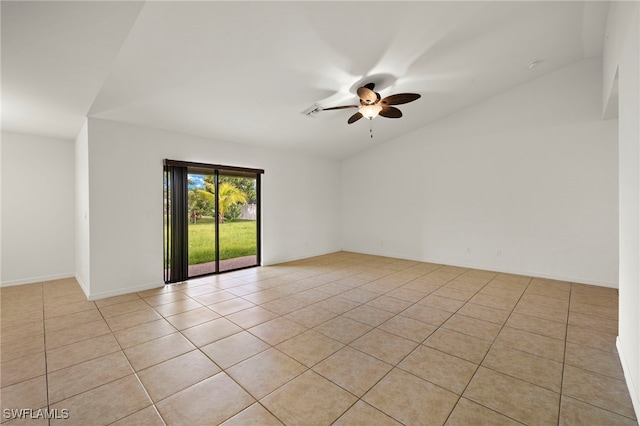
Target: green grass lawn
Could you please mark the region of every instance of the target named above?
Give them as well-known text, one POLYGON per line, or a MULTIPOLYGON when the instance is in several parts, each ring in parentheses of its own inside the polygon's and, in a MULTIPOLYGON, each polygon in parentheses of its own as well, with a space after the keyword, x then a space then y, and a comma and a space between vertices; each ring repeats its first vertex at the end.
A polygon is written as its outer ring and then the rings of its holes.
MULTIPOLYGON (((220 250, 220 260, 238 257, 253 255, 257 254, 256 221, 238 221, 219 224, 220 236, 219 244, 220 250)), ((188 230, 189 246, 189 265, 208 262, 215 260, 214 238, 215 228, 215 218, 211 217, 204 217, 199 219, 197 224, 189 224, 188 230)))

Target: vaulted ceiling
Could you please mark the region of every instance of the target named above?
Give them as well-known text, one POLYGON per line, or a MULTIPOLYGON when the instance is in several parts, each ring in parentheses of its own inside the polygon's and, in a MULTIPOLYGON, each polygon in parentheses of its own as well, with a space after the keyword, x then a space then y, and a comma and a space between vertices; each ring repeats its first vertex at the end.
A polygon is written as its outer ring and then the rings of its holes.
POLYGON ((120 2, 1 1, 2 127, 6 131, 75 139, 86 116, 164 129, 214 139, 341 159, 384 142, 581 59, 602 55, 609 2, 586 1, 410 2, 389 1, 257 2, 178 1, 120 2), (374 81, 382 96, 403 92, 419 92, 423 98, 399 107, 405 115, 399 119, 378 118, 346 124, 353 110, 325 111, 309 115, 303 113, 315 104, 326 107, 357 102, 356 87, 374 81), (368 136, 372 125, 374 138, 368 136))

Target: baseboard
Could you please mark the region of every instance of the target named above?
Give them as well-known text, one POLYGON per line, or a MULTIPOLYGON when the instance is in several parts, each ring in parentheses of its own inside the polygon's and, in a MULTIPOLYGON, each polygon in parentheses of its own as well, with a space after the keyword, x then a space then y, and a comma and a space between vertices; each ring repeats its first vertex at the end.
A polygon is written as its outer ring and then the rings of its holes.
POLYGON ((88 298, 89 294, 89 287, 87 283, 77 274, 76 273, 75 278, 76 280, 80 286, 86 297, 88 298))
POLYGON ((69 278, 74 278, 76 274, 72 273, 66 273, 62 274, 57 274, 35 277, 31 277, 17 280, 3 281, 0 283, 0 287, 5 287, 43 282, 69 278))
POLYGON ((547 279, 570 282, 574 283, 592 285, 617 289, 619 284, 596 280, 592 280, 579 277, 573 277, 547 274, 533 271, 521 270, 490 265, 471 263, 464 263, 449 259, 435 258, 421 258, 394 253, 389 253, 357 250, 353 249, 343 249, 343 251, 379 256, 438 264, 442 265, 484 270, 495 272, 526 276, 547 279))
POLYGON ((623 350, 622 345, 618 336, 616 340, 616 345, 621 363, 623 369, 625 380, 627 385, 634 409, 635 413, 637 419, 640 418, 640 391, 635 384, 631 375, 628 362, 623 350))
POLYGON ((326 251, 309 254, 306 254, 302 256, 287 258, 276 259, 272 259, 267 262, 263 261, 261 266, 271 266, 280 264, 285 263, 292 262, 329 254, 336 253, 342 251, 341 249, 336 249, 334 250, 326 251))
POLYGON ((145 284, 133 287, 129 287, 112 291, 101 292, 97 293, 91 293, 87 294, 87 298, 89 301, 93 301, 110 297, 118 296, 126 294, 134 293, 157 288, 162 288, 166 284, 154 282, 156 283, 145 284))
POLYGON ((436 262, 454 266, 459 266, 468 268, 485 270, 517 275, 553 280, 562 281, 580 284, 584 284, 597 286, 618 289, 618 284, 614 283, 588 279, 580 277, 574 277, 559 275, 552 275, 533 271, 521 270, 513 268, 503 268, 486 265, 463 264, 459 264, 448 262, 436 262))

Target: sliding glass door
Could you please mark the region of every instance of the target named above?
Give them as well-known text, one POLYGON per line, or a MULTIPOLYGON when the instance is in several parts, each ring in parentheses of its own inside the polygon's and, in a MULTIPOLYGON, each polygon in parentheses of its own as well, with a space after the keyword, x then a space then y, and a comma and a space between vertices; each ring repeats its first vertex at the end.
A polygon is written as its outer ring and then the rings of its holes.
POLYGON ((217 252, 216 247, 216 235, 215 174, 206 174, 188 173, 188 197, 187 214, 189 218, 188 231, 188 277, 200 276, 217 272, 216 267, 217 252))
POLYGON ((260 177, 264 170, 165 160, 165 282, 172 283, 200 276, 260 265, 260 177))
POLYGON ((244 174, 224 172, 220 172, 218 179, 218 224, 219 246, 219 268, 220 272, 256 265, 257 263, 258 222, 257 211, 257 183, 259 178, 255 175, 251 176, 244 174))

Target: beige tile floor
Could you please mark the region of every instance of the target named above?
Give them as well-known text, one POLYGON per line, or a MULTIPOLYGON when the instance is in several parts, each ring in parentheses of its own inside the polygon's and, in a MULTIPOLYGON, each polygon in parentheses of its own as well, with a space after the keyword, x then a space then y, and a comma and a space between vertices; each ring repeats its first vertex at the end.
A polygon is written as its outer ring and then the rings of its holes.
MULTIPOLYGON (((279 265, 245 270, 88 303, 76 281, 69 279, 1 289, 1 379, 2 423, 9 425, 31 423, 31 419, 6 419, 7 409, 33 409, 29 417, 35 417, 44 408, 53 416, 50 425, 137 424, 316 425, 438 425, 499 424, 628 425, 637 424, 616 351, 617 291, 613 289, 389 258, 342 252, 279 265)), ((44 425, 48 420, 36 419, 32 422, 44 425)))

